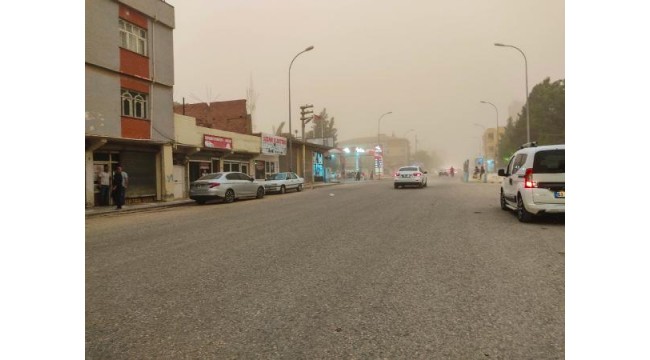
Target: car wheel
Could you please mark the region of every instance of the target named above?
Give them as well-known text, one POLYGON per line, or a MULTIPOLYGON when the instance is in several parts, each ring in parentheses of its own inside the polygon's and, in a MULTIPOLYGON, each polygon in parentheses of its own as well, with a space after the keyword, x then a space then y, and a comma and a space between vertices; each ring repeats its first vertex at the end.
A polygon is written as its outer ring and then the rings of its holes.
POLYGON ((227 203, 232 203, 235 199, 235 194, 233 190, 231 189, 230 189, 226 191, 224 198, 224 202, 227 203))
POLYGON ((284 194, 286 193, 286 189, 284 185, 282 185, 280 189, 280 194, 284 194))
POLYGON ((424 186, 425 187, 429 186, 428 185, 428 181, 429 180, 425 181, 424 186))
POLYGON ((398 189, 398 185, 396 184, 394 184, 394 188, 397 189, 398 189))
POLYGON ((520 194, 517 198, 517 212, 516 210, 517 217, 520 222, 531 222, 533 218, 533 214, 529 213, 525 208, 521 195, 520 194))
POLYGON ((301 184, 299 184, 297 188, 297 191, 300 192, 303 190, 303 185, 301 184))
POLYGON ((500 197, 500 203, 501 209, 505 211, 509 210, 509 209, 506 204, 506 201, 503 190, 501 190, 500 197))
POLYGON ((264 188, 262 187, 258 187, 256 195, 257 200, 258 199, 260 199, 264 197, 264 188))

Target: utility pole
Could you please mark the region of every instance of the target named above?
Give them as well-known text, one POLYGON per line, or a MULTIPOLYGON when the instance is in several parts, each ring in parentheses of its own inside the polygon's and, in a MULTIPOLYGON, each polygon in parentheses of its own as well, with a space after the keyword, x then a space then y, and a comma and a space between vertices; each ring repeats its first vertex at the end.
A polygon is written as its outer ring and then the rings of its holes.
MULTIPOLYGON (((300 118, 302 125, 302 155, 303 161, 302 174, 302 178, 305 179, 306 159, 306 150, 305 141, 306 143, 305 134, 305 125, 313 119, 313 110, 307 110, 313 108, 313 105, 309 104, 300 106, 301 112, 301 118, 300 118)), ((313 186, 313 180, 312 183, 313 186)), ((312 172, 313 174, 313 169, 312 172)))

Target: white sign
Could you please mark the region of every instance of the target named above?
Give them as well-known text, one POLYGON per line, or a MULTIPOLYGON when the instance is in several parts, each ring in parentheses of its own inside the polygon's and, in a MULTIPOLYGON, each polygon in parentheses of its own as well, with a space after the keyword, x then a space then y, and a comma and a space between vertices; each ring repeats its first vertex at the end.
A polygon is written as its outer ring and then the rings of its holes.
POLYGON ((262 133, 261 136, 261 144, 262 154, 269 155, 286 155, 287 151, 287 140, 285 137, 281 137, 262 133))

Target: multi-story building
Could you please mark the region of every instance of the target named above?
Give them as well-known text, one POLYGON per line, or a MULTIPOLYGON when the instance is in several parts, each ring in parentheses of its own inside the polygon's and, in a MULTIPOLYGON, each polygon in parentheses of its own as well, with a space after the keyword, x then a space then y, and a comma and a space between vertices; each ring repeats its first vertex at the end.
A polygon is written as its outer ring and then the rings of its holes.
POLYGON ((86 207, 98 204, 97 193, 97 173, 107 164, 111 170, 120 163, 129 176, 129 186, 126 192, 126 202, 152 201, 173 199, 172 144, 174 139, 173 92, 174 79, 173 52, 174 8, 162 0, 85 0, 85 129, 86 207))
MULTIPOLYGON (((489 171, 495 171, 495 166, 499 166, 500 162, 498 160, 496 165, 493 161, 497 160, 497 156, 503 157, 503 154, 498 154, 497 142, 497 133, 496 128, 486 128, 482 136, 482 154, 478 154, 484 156, 488 159, 488 163, 489 171)), ((499 139, 501 139, 505 133, 505 127, 499 127, 498 129, 499 139)))

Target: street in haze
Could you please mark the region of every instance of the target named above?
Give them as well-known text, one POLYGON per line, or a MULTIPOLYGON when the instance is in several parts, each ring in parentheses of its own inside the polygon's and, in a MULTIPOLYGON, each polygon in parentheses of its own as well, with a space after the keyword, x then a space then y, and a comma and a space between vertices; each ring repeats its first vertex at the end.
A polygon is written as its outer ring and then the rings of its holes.
POLYGON ((428 188, 393 189, 392 180, 368 181, 331 186, 227 204, 215 203, 86 218, 86 358, 91 359, 277 358, 290 359, 357 358, 446 359, 564 359, 564 318, 565 272, 564 218, 541 219, 529 224, 519 223, 513 213, 500 210, 497 183, 464 183, 458 178, 430 176, 428 188))

